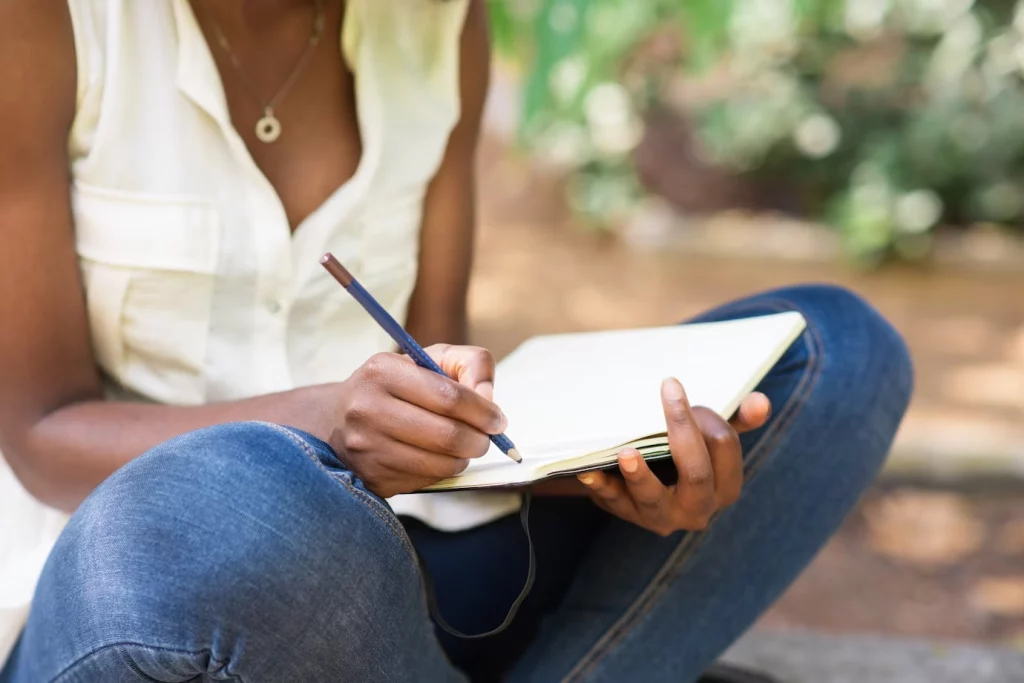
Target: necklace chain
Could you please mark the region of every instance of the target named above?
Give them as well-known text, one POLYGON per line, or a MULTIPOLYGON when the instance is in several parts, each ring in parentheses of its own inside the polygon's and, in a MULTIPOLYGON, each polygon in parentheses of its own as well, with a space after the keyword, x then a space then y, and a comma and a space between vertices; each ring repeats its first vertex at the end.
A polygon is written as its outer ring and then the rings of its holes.
POLYGON ((281 132, 281 124, 274 114, 274 109, 294 86, 322 38, 325 28, 324 0, 315 0, 316 12, 310 37, 306 47, 289 76, 270 100, 264 100, 247 76, 240 60, 232 48, 221 26, 213 13, 208 11, 217 42, 227 55, 243 86, 263 110, 263 115, 256 124, 256 135, 262 142, 271 143, 277 139, 281 132))

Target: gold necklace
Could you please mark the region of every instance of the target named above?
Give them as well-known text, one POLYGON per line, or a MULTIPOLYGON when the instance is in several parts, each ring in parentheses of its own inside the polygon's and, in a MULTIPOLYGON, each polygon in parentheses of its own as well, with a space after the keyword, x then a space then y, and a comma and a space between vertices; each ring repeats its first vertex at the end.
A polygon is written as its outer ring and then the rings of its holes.
POLYGON ((274 114, 274 109, 295 84, 323 36, 325 25, 324 0, 315 0, 316 10, 312 32, 306 48, 287 79, 277 92, 269 101, 265 101, 247 78, 240 61, 232 49, 223 30, 213 13, 208 11, 216 36, 217 41, 228 57, 236 71, 243 86, 262 108, 263 114, 254 127, 256 136, 262 143, 271 144, 280 137, 282 130, 281 122, 274 114))

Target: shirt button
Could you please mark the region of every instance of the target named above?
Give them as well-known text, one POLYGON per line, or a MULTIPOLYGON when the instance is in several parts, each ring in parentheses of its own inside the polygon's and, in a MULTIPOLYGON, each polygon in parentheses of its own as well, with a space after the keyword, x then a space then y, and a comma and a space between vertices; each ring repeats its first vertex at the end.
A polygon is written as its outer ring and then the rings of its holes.
POLYGON ((266 302, 266 307, 269 313, 273 315, 277 315, 282 311, 283 307, 279 300, 271 299, 266 302))

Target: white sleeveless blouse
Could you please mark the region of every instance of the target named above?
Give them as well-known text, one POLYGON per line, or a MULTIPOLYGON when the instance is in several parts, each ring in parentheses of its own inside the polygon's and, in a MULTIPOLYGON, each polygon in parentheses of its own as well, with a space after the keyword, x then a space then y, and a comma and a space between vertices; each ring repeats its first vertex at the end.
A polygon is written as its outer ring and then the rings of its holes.
MULTIPOLYGON (((416 278, 422 202, 459 114, 459 39, 468 0, 349 0, 339 48, 354 72, 364 154, 355 175, 292 233, 280 200, 232 126, 216 65, 187 0, 69 0, 78 62, 77 110, 69 141, 75 230, 96 360, 111 379, 111 396, 171 404, 191 405, 243 398, 346 378, 373 353, 394 348, 391 340, 317 263, 324 251, 332 251, 396 317, 403 320, 416 278)), ((6 657, 24 622, 38 574, 66 518, 30 499, 0 458, 0 662, 6 657)), ((396 510, 448 531, 476 526, 519 509, 517 494, 449 494, 397 496, 389 501, 396 510)))

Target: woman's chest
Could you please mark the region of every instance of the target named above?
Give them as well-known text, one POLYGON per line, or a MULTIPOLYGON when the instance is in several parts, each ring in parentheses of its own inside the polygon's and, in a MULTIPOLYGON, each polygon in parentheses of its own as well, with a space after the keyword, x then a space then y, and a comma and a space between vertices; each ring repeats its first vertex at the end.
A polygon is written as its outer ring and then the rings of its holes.
POLYGON ((99 363, 117 383, 156 401, 192 404, 284 390, 315 380, 339 379, 368 355, 387 347, 372 324, 318 266, 319 256, 330 250, 343 259, 396 315, 402 316, 416 278, 423 197, 430 177, 399 185, 387 182, 378 137, 360 155, 358 135, 332 125, 332 110, 306 111, 308 125, 301 126, 304 109, 283 122, 292 124, 273 145, 247 141, 230 122, 226 109, 216 118, 186 94, 164 93, 167 106, 149 110, 114 98, 96 129, 121 128, 119 139, 103 137, 73 169, 73 204, 75 229, 95 353, 99 363), (147 129, 120 125, 138 116, 149 120, 147 129), (164 136, 152 133, 163 125, 164 136))
POLYGON ((342 34, 343 2, 319 2, 286 15, 287 21, 265 21, 263 27, 239 25, 232 26, 230 41, 215 15, 216 8, 205 5, 195 16, 204 36, 221 86, 227 117, 253 163, 264 176, 279 199, 293 232, 355 175, 363 154, 354 78, 336 42, 325 38, 342 34))
MULTIPOLYGON (((281 110, 282 137, 272 146, 246 139, 252 117, 232 105, 233 95, 219 82, 217 66, 184 1, 166 5, 124 2, 119 19, 125 25, 94 45, 94 67, 82 74, 83 89, 71 138, 74 220, 95 352, 100 365, 119 383, 156 401, 197 403, 285 389, 305 383, 343 377, 371 353, 391 347, 389 341, 317 264, 324 251, 334 252, 396 317, 402 318, 415 282, 423 199, 458 111, 454 88, 422 75, 419 59, 396 59, 368 22, 348 50, 358 76, 347 111, 343 90, 314 107, 281 110), (153 7, 173 7, 172 32, 153 7)), ((441 69, 454 79, 454 59, 441 69)))

